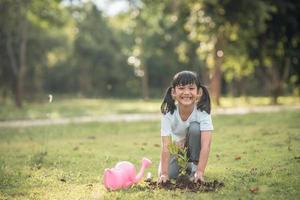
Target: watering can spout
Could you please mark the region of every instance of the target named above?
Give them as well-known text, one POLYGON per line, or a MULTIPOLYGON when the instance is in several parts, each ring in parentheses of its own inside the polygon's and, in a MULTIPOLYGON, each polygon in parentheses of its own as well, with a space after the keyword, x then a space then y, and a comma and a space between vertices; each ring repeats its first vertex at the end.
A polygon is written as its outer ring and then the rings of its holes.
POLYGON ((104 174, 107 175, 112 175, 112 170, 108 168, 106 168, 104 174))
POLYGON ((151 165, 151 161, 149 159, 145 158, 143 158, 141 168, 139 172, 136 177, 135 176, 134 183, 135 183, 139 182, 143 177, 144 176, 144 172, 145 168, 149 167, 151 165))

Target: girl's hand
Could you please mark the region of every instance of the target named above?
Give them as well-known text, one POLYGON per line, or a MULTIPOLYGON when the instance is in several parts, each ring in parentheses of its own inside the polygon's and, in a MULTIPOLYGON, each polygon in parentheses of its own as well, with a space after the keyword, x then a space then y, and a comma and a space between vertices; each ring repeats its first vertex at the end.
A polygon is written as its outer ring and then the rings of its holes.
POLYGON ((195 183, 199 181, 197 180, 200 180, 200 182, 204 182, 204 175, 202 171, 197 170, 195 173, 194 177, 194 181, 195 183))
POLYGON ((163 174, 159 177, 158 182, 159 183, 164 183, 169 180, 169 179, 168 175, 166 175, 163 174))

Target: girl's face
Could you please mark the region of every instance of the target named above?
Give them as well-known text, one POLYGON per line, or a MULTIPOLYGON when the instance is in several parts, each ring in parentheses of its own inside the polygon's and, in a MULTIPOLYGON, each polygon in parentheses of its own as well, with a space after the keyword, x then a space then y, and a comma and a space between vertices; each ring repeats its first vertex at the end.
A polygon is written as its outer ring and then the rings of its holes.
POLYGON ((179 85, 172 89, 172 95, 175 100, 180 104, 178 105, 187 106, 194 106, 195 102, 200 98, 201 94, 199 90, 197 88, 196 84, 188 84, 186 85, 179 85))

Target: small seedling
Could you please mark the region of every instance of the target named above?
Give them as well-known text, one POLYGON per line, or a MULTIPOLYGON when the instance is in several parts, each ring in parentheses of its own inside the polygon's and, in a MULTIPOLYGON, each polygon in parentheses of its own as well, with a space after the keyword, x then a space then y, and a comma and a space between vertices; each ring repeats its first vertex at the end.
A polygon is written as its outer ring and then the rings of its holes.
POLYGON ((173 142, 168 145, 168 147, 170 154, 176 157, 179 167, 179 175, 183 175, 182 176, 186 175, 187 167, 188 162, 187 149, 186 147, 182 148, 173 141, 173 142))

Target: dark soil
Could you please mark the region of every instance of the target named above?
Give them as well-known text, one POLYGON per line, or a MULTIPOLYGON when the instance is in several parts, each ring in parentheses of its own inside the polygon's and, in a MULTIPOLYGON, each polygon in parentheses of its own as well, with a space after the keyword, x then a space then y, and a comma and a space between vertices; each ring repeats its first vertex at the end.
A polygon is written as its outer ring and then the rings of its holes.
POLYGON ((198 181, 197 183, 193 183, 195 182, 188 180, 190 179, 186 176, 181 176, 180 178, 179 176, 175 182, 171 181, 168 181, 164 183, 159 183, 159 185, 156 181, 152 181, 151 179, 144 180, 148 188, 153 190, 157 189, 176 190, 181 190, 193 192, 212 192, 216 191, 220 188, 224 187, 224 183, 219 181, 215 180, 211 182, 202 182, 198 181))

